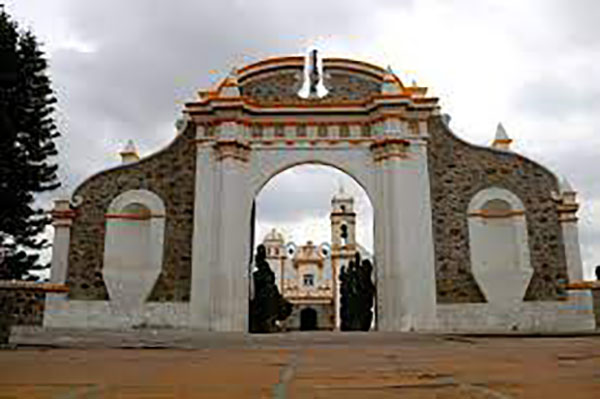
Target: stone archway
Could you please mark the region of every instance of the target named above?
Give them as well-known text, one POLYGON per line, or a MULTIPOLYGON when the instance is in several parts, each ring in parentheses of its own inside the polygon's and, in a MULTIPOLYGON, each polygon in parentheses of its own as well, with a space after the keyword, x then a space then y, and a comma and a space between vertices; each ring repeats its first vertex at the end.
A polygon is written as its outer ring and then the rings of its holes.
POLYGON ((281 171, 304 162, 333 166, 352 176, 366 191, 374 209, 378 328, 382 330, 422 330, 434 328, 436 320, 435 283, 427 152, 427 115, 436 105, 422 97, 414 105, 409 94, 398 96, 401 85, 381 68, 348 60, 324 60, 324 68, 343 72, 345 77, 338 82, 325 82, 331 89, 325 105, 312 98, 296 104, 296 92, 277 83, 272 87, 284 90, 277 103, 271 104, 261 88, 280 73, 286 76, 292 66, 301 68, 303 59, 287 58, 244 67, 235 77, 228 77, 221 86, 222 96, 216 93, 186 107, 186 111, 197 127, 196 184, 192 265, 191 324, 196 327, 219 331, 245 331, 247 325, 248 272, 247 267, 250 256, 247 227, 250 222, 253 199, 264 184, 281 171), (351 91, 353 96, 364 95, 364 103, 346 99, 351 91), (361 81, 365 84, 355 92, 345 86, 361 81), (381 86, 381 94, 359 90, 370 90, 381 86), (383 114, 383 103, 389 106, 383 114))
MULTIPOLYGON (((275 282, 281 294, 293 304, 295 316, 285 323, 288 329, 299 329, 297 315, 302 308, 313 305, 323 315, 321 329, 337 330, 341 327, 340 310, 340 272, 342 267, 347 267, 358 251, 363 259, 368 259, 375 267, 371 276, 375 285, 377 277, 373 246, 375 239, 374 207, 368 194, 354 177, 336 167, 310 162, 293 165, 284 170, 277 170, 267 183, 261 186, 254 200, 256 204, 255 220, 251 221, 250 247, 255 251, 259 243, 265 245, 267 258, 275 277, 275 282), (303 280, 307 274, 315 281, 308 286, 303 280), (271 217, 275 209, 279 223, 271 217), (346 228, 346 238, 342 238, 342 227, 346 228), (293 215, 294 220, 286 219, 293 215)), ((248 264, 250 276, 255 269, 251 253, 248 264)), ((250 301, 253 297, 254 282, 249 279, 250 301)), ((378 320, 374 317, 374 330, 378 320)))

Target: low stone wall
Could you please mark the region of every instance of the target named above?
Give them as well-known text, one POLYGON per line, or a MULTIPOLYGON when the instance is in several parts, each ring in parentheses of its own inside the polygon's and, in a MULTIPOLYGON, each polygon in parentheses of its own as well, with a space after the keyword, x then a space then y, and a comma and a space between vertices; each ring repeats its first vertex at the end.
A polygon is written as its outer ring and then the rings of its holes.
POLYGON ((189 327, 189 302, 148 302, 126 309, 117 304, 110 301, 69 300, 65 294, 47 294, 43 327, 64 328, 107 329, 139 328, 150 327, 158 328, 189 327))
POLYGON ((45 305, 45 298, 47 293, 52 292, 66 292, 67 288, 63 285, 22 281, 0 281, 0 306, 1 314, 10 317, 12 325, 42 325, 45 305))
POLYGON ((567 270, 562 231, 553 194, 560 191, 556 177, 546 168, 516 153, 475 146, 456 137, 439 117, 434 117, 429 120, 428 164, 431 187, 431 198, 436 278, 437 302, 446 304, 457 303, 485 303, 486 299, 472 273, 468 218, 468 206, 473 197, 483 189, 494 187, 505 189, 516 195, 522 202, 525 208, 531 266, 534 272, 524 297, 525 301, 556 301, 560 295, 560 280, 567 280, 567 270))
POLYGON ((596 329, 600 330, 600 289, 597 289, 592 291, 593 296, 594 316, 595 314, 596 329))
POLYGON ((591 331, 595 329, 594 305, 591 290, 569 290, 563 300, 555 301, 525 301, 516 303, 512 306, 496 306, 485 303, 437 304, 438 329, 442 332, 463 332, 468 333, 487 332, 492 333, 515 332, 542 333, 579 332, 591 331))
POLYGON ((591 292, 593 312, 594 316, 595 324, 596 329, 600 330, 600 281, 576 281, 567 285, 568 289, 587 291, 591 292))
POLYGON ((41 325, 43 320, 45 293, 38 291, 33 291, 25 289, 14 289, 8 290, 0 289, 0 308, 4 317, 9 317, 11 324, 22 325, 41 325))
POLYGON ((45 299, 48 292, 65 292, 67 288, 61 285, 29 282, 23 281, 0 281, 0 343, 7 342, 10 331, 10 327, 18 325, 41 326, 43 322, 45 307, 45 299))

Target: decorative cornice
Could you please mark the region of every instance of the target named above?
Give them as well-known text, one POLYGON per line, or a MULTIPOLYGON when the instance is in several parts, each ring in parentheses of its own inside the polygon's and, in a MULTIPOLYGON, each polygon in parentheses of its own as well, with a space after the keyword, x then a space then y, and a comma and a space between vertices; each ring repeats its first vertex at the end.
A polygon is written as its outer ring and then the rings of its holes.
POLYGON ((246 143, 236 139, 219 139, 215 142, 214 146, 217 156, 217 160, 221 161, 228 158, 232 158, 240 161, 245 163, 249 161, 249 157, 251 149, 250 145, 246 143))
POLYGON ((72 210, 54 210, 50 212, 50 213, 53 219, 71 219, 75 218, 76 214, 76 211, 72 210))
MULTIPOLYGON (((335 145, 345 143, 352 145, 358 145, 368 143, 372 143, 378 139, 371 137, 348 137, 344 138, 322 137, 296 137, 292 138, 278 137, 252 137, 245 140, 248 146, 260 145, 271 146, 279 144, 284 144, 288 146, 296 145, 299 143, 306 143, 312 145, 326 144, 331 145, 335 145)), ((216 143, 222 141, 214 137, 206 137, 193 140, 197 144, 216 143)))
MULTIPOLYGON (((55 227, 70 227, 74 218, 76 217, 76 211, 69 209, 56 209, 49 212, 52 218, 52 225, 55 227)), ((67 204, 68 206, 68 201, 67 204)))
POLYGON ((552 193, 552 198, 556 203, 556 208, 560 222, 575 222, 579 219, 575 216, 579 208, 579 205, 576 201, 576 193, 573 191, 567 191, 559 194, 555 192, 552 193))
POLYGON ((39 283, 26 281, 12 280, 0 280, 0 290, 25 290, 30 291, 53 292, 69 292, 69 287, 63 284, 47 283, 39 283))
POLYGON ((206 94, 197 101, 185 103, 186 112, 190 114, 199 113, 208 113, 213 112, 215 108, 238 108, 261 113, 276 113, 280 112, 293 113, 301 113, 346 112, 350 113, 363 112, 369 112, 378 107, 386 105, 394 105, 429 110, 437 109, 438 97, 414 97, 409 94, 378 94, 372 95, 363 100, 327 101, 307 101, 279 102, 258 102, 246 96, 238 97, 220 97, 215 91, 206 94))
POLYGON ((354 212, 348 212, 336 211, 332 211, 330 214, 330 219, 334 217, 356 217, 356 213, 354 212))
POLYGON ((557 205, 557 210, 560 222, 575 222, 579 219, 576 217, 576 213, 579 208, 579 204, 575 203, 566 202, 562 202, 557 205))
POLYGON ((410 143, 408 140, 397 138, 376 139, 370 148, 373 154, 373 158, 375 162, 378 162, 390 159, 406 159, 408 156, 408 150, 410 143))
POLYGON ((591 281, 580 280, 578 281, 574 281, 570 283, 566 284, 566 289, 573 290, 600 290, 600 281, 595 280, 591 281))

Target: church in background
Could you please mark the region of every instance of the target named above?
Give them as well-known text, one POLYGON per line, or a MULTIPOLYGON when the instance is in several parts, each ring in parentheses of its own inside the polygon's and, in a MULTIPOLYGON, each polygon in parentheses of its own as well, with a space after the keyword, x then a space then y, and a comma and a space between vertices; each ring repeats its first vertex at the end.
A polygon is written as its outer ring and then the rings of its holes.
POLYGON ((362 259, 372 259, 371 254, 356 241, 356 214, 354 210, 354 199, 342 189, 331 198, 331 242, 318 245, 309 240, 303 245, 297 245, 292 242, 286 243, 283 235, 274 228, 264 237, 263 242, 267 252, 267 260, 275 275, 276 283, 284 298, 293 304, 292 315, 281 324, 282 328, 287 331, 300 330, 340 330, 340 286, 339 277, 341 268, 348 265, 358 250, 362 259))

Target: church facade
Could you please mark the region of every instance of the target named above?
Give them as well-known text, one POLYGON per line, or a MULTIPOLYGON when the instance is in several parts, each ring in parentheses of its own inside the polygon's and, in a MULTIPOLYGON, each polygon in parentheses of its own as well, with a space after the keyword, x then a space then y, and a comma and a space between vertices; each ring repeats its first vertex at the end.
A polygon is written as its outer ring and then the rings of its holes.
POLYGON ((292 242, 286 241, 283 235, 274 228, 265 236, 262 243, 266 249, 268 262, 275 275, 275 280, 280 292, 293 306, 292 315, 282 323, 282 329, 287 331, 298 330, 339 330, 341 325, 340 312, 340 273, 343 267, 347 268, 350 261, 355 258, 355 252, 359 253, 362 259, 371 259, 371 254, 356 241, 356 214, 354 210, 354 199, 345 193, 341 187, 340 192, 332 196, 330 217, 331 227, 331 242, 316 245, 311 241, 299 246, 292 242))
POLYGON ((354 178, 366 191, 374 210, 374 252, 377 331, 579 331, 594 328, 590 296, 564 290, 565 284, 583 279, 578 240, 575 191, 546 168, 510 150, 510 139, 500 126, 491 147, 468 144, 453 133, 435 98, 427 96, 427 88, 404 84, 393 72, 365 62, 337 58, 313 59, 312 66, 302 57, 281 57, 261 61, 237 69, 212 89, 199 92, 197 100, 187 103, 174 141, 162 150, 139 160, 134 148, 125 148, 122 165, 91 176, 66 198, 57 199, 53 213, 55 232, 51 281, 67 285, 68 293, 48 294, 43 324, 50 327, 121 328, 140 326, 188 327, 214 331, 247 331, 251 265, 253 200, 264 185, 279 172, 299 164, 312 163, 334 166, 354 178))

